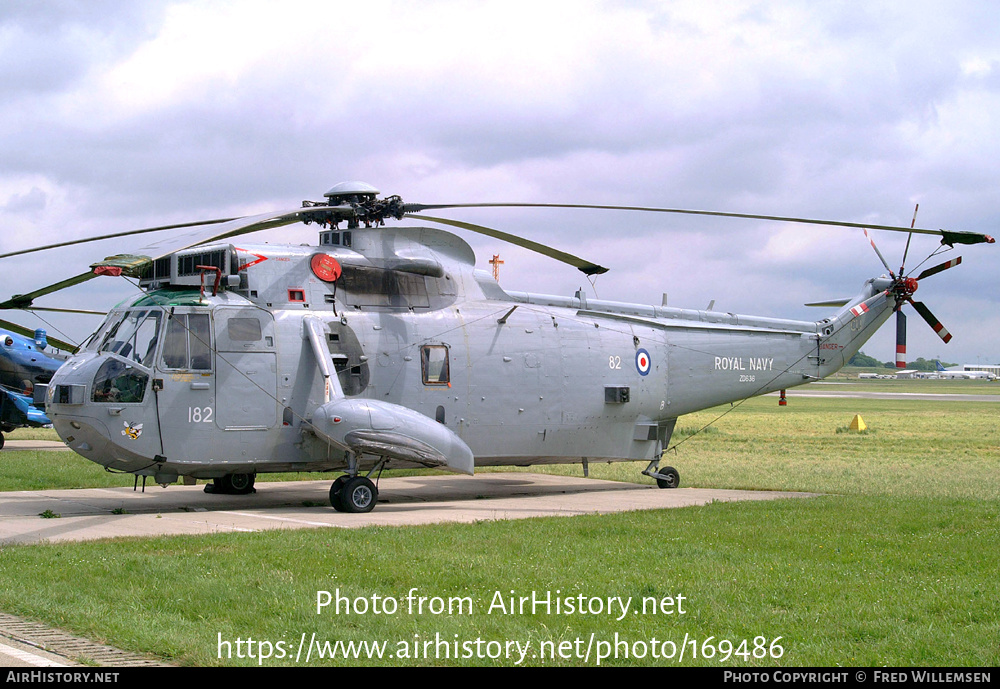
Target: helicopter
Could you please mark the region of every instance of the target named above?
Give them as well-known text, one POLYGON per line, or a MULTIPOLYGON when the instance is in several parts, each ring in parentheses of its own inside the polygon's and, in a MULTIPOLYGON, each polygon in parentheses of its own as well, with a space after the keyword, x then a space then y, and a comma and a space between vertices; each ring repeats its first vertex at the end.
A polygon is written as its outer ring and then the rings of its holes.
POLYGON ((44 351, 49 344, 45 329, 37 329, 32 332, 15 325, 4 323, 13 326, 11 330, 0 329, 0 450, 5 444, 4 433, 9 433, 19 427, 41 427, 51 424, 43 409, 44 395, 34 396, 34 389, 37 384, 41 392, 64 360, 50 355, 44 351))
POLYGON ((659 466, 679 416, 822 379, 841 368, 893 313, 909 302, 938 333, 946 332, 923 304, 912 300, 919 280, 952 266, 941 264, 914 278, 900 270, 867 280, 854 298, 828 304, 840 309, 822 320, 804 321, 598 300, 581 290, 571 297, 504 290, 488 271, 476 269, 472 248, 451 227, 500 238, 575 267, 590 277, 608 268, 534 241, 483 226, 424 214, 427 210, 469 207, 542 207, 608 209, 762 219, 938 235, 943 245, 992 243, 987 234, 681 209, 571 204, 412 204, 361 182, 345 182, 330 189, 323 198, 287 211, 158 227, 107 236, 182 229, 133 253, 106 257, 85 273, 0 303, 0 309, 30 308, 35 298, 106 274, 136 278, 143 293, 111 309, 103 323, 51 378, 45 405, 56 431, 72 450, 112 471, 150 477, 161 486, 207 479, 206 492, 249 494, 258 474, 270 472, 341 472, 330 487, 330 506, 342 512, 369 512, 378 502, 377 478, 385 468, 433 468, 473 475, 476 467, 572 463, 640 460, 661 489, 679 486, 679 471, 659 466), (315 247, 243 243, 239 235, 298 222, 318 225, 319 241, 315 247), (420 219, 418 226, 388 226, 402 219, 420 219))

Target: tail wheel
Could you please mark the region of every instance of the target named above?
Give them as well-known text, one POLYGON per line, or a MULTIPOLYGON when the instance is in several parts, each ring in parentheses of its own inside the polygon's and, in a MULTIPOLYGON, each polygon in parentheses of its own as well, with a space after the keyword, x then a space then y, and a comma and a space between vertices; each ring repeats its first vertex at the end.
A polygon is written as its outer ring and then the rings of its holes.
POLYGON ((679 487, 680 481, 679 473, 674 467, 666 467, 657 472, 664 478, 657 478, 656 481, 659 488, 664 489, 671 489, 679 487))

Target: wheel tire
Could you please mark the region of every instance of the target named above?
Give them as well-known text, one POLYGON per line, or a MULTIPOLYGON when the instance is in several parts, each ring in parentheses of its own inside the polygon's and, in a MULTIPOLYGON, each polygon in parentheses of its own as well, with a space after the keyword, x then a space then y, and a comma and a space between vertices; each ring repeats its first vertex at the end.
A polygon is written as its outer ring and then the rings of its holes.
POLYGON ((345 512, 352 513, 366 513, 373 510, 378 498, 378 491, 374 484, 368 479, 364 477, 354 477, 347 481, 340 493, 339 499, 345 512))
POLYGON ((348 475, 342 475, 336 479, 331 486, 329 496, 331 505, 336 511, 341 512, 346 511, 342 500, 343 490, 344 486, 350 478, 348 475))
POLYGON ((240 495, 254 493, 255 473, 242 473, 240 474, 229 474, 217 479, 213 480, 217 493, 240 495))
POLYGON ((0 433, 0 449, 2 449, 5 443, 5 441, 4 437, 2 433, 0 433))
POLYGON ((667 467, 658 472, 666 478, 656 478, 657 485, 661 489, 673 489, 679 487, 680 481, 679 473, 674 467, 667 467))

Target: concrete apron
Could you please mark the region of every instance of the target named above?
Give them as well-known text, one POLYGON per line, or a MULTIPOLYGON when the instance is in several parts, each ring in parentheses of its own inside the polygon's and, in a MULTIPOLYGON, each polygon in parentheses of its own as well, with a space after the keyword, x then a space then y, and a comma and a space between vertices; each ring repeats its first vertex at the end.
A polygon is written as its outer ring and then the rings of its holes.
POLYGON ((256 494, 242 496, 206 494, 203 485, 161 487, 148 484, 144 493, 127 488, 26 491, 0 493, 0 544, 75 541, 128 536, 142 537, 181 534, 203 534, 301 528, 387 526, 594 514, 702 505, 718 501, 757 500, 816 496, 811 493, 680 488, 663 490, 650 486, 582 478, 525 473, 488 473, 475 476, 443 475, 384 478, 379 483, 379 501, 374 511, 366 514, 338 514, 329 504, 330 480, 256 483, 256 494))

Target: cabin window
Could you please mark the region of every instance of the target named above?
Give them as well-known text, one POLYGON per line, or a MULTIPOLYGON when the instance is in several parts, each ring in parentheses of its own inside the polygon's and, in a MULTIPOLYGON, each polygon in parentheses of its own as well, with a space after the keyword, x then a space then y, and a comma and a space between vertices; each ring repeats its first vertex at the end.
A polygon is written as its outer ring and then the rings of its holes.
POLYGON ((260 322, 257 318, 250 318, 230 317, 227 322, 227 333, 230 340, 236 342, 255 342, 262 340, 262 332, 260 322))
POLYGON ((161 363, 164 368, 177 369, 211 370, 211 334, 208 314, 178 314, 169 319, 162 349, 161 363))
POLYGON ((450 376, 448 352, 447 346, 441 345, 428 345, 421 348, 421 364, 422 380, 425 385, 450 385, 450 376))

